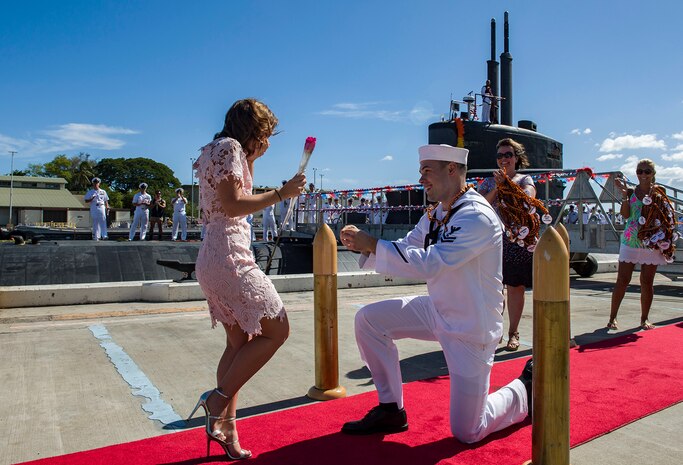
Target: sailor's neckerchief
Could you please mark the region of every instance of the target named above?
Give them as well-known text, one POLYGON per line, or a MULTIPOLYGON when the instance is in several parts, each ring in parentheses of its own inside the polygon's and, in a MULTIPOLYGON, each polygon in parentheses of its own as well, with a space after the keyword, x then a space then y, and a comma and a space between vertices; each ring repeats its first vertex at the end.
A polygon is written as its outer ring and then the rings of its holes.
MULTIPOLYGON (((435 220, 431 220, 429 226, 429 233, 426 234, 424 240, 424 249, 427 249, 428 246, 436 244, 438 240, 438 236, 440 231, 440 227, 438 224, 435 230, 434 227, 437 224, 435 220)), ((468 202, 463 201, 449 210, 449 222, 453 219, 456 212, 468 202)), ((447 224, 443 225, 447 227, 447 224)))

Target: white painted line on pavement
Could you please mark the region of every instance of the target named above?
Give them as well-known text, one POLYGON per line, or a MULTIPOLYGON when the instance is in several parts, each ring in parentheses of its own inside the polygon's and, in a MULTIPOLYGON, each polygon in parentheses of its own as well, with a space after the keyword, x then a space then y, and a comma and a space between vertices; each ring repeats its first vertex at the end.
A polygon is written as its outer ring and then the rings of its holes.
POLYGON ((106 354, 118 372, 122 377, 131 387, 133 395, 143 397, 148 400, 141 405, 143 410, 149 413, 148 419, 159 421, 165 425, 176 422, 182 421, 181 417, 175 412, 171 406, 161 399, 160 392, 121 347, 113 341, 105 326, 101 324, 95 324, 88 327, 91 332, 100 342, 100 346, 104 349, 106 354))

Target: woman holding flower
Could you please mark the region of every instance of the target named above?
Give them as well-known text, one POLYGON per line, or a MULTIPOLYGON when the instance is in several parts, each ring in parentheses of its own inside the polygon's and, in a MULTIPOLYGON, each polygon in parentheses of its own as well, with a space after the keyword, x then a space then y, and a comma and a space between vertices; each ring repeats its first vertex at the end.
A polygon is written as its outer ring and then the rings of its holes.
POLYGON ((200 209, 204 212, 205 235, 196 263, 196 272, 199 283, 207 299, 213 326, 220 322, 227 334, 227 345, 218 364, 217 373, 217 388, 203 393, 191 415, 201 406, 206 414, 207 453, 211 442, 218 442, 230 459, 247 459, 252 453, 241 448, 238 439, 235 420, 238 391, 274 354, 289 336, 289 325, 283 304, 272 283, 256 264, 251 249, 251 235, 247 216, 268 206, 299 195, 306 183, 305 175, 297 174, 280 188, 259 194, 252 194, 254 161, 264 155, 269 146, 269 139, 274 133, 278 120, 266 105, 254 99, 246 99, 235 102, 227 113, 223 130, 215 136, 213 142, 205 146, 195 164, 202 194, 200 209))

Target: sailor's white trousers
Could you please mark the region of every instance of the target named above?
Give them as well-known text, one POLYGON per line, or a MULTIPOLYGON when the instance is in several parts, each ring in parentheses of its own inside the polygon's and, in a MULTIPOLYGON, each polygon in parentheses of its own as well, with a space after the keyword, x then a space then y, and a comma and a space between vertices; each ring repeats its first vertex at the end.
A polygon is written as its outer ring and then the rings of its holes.
POLYGON ((413 296, 382 301, 365 306, 357 314, 355 320, 355 334, 361 356, 371 373, 378 392, 379 402, 384 403, 397 402, 399 409, 403 407, 402 379, 397 348, 394 341, 399 339, 408 338, 439 342, 444 352, 450 377, 450 420, 452 435, 464 443, 474 443, 492 433, 524 420, 528 416, 527 395, 523 382, 516 379, 492 394, 488 393, 490 385, 490 374, 498 340, 486 345, 468 342, 444 329, 445 324, 428 296, 413 296))

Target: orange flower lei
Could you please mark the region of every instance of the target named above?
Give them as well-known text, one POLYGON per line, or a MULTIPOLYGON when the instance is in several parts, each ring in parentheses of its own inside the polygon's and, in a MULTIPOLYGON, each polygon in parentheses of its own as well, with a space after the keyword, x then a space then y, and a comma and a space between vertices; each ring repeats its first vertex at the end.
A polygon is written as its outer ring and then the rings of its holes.
POLYGON ((544 222, 547 222, 549 216, 547 208, 541 201, 528 195, 524 190, 505 175, 503 182, 497 185, 497 197, 500 205, 499 214, 505 226, 507 238, 532 252, 538 240, 541 218, 538 212, 542 213, 544 222))
POLYGON ((434 222, 440 227, 448 223, 451 215, 451 206, 474 185, 467 185, 460 190, 447 205, 448 210, 445 215, 443 219, 440 220, 436 218, 434 212, 438 204, 431 205, 427 208, 426 213, 430 222, 434 222))
POLYGON ((638 222, 642 222, 638 232, 638 237, 644 244, 647 248, 658 250, 663 254, 668 263, 672 263, 675 250, 675 244, 678 237, 676 230, 676 226, 677 222, 674 209, 666 194, 665 189, 660 186, 654 185, 647 196, 651 201, 650 205, 644 203, 641 213, 641 217, 638 222))

